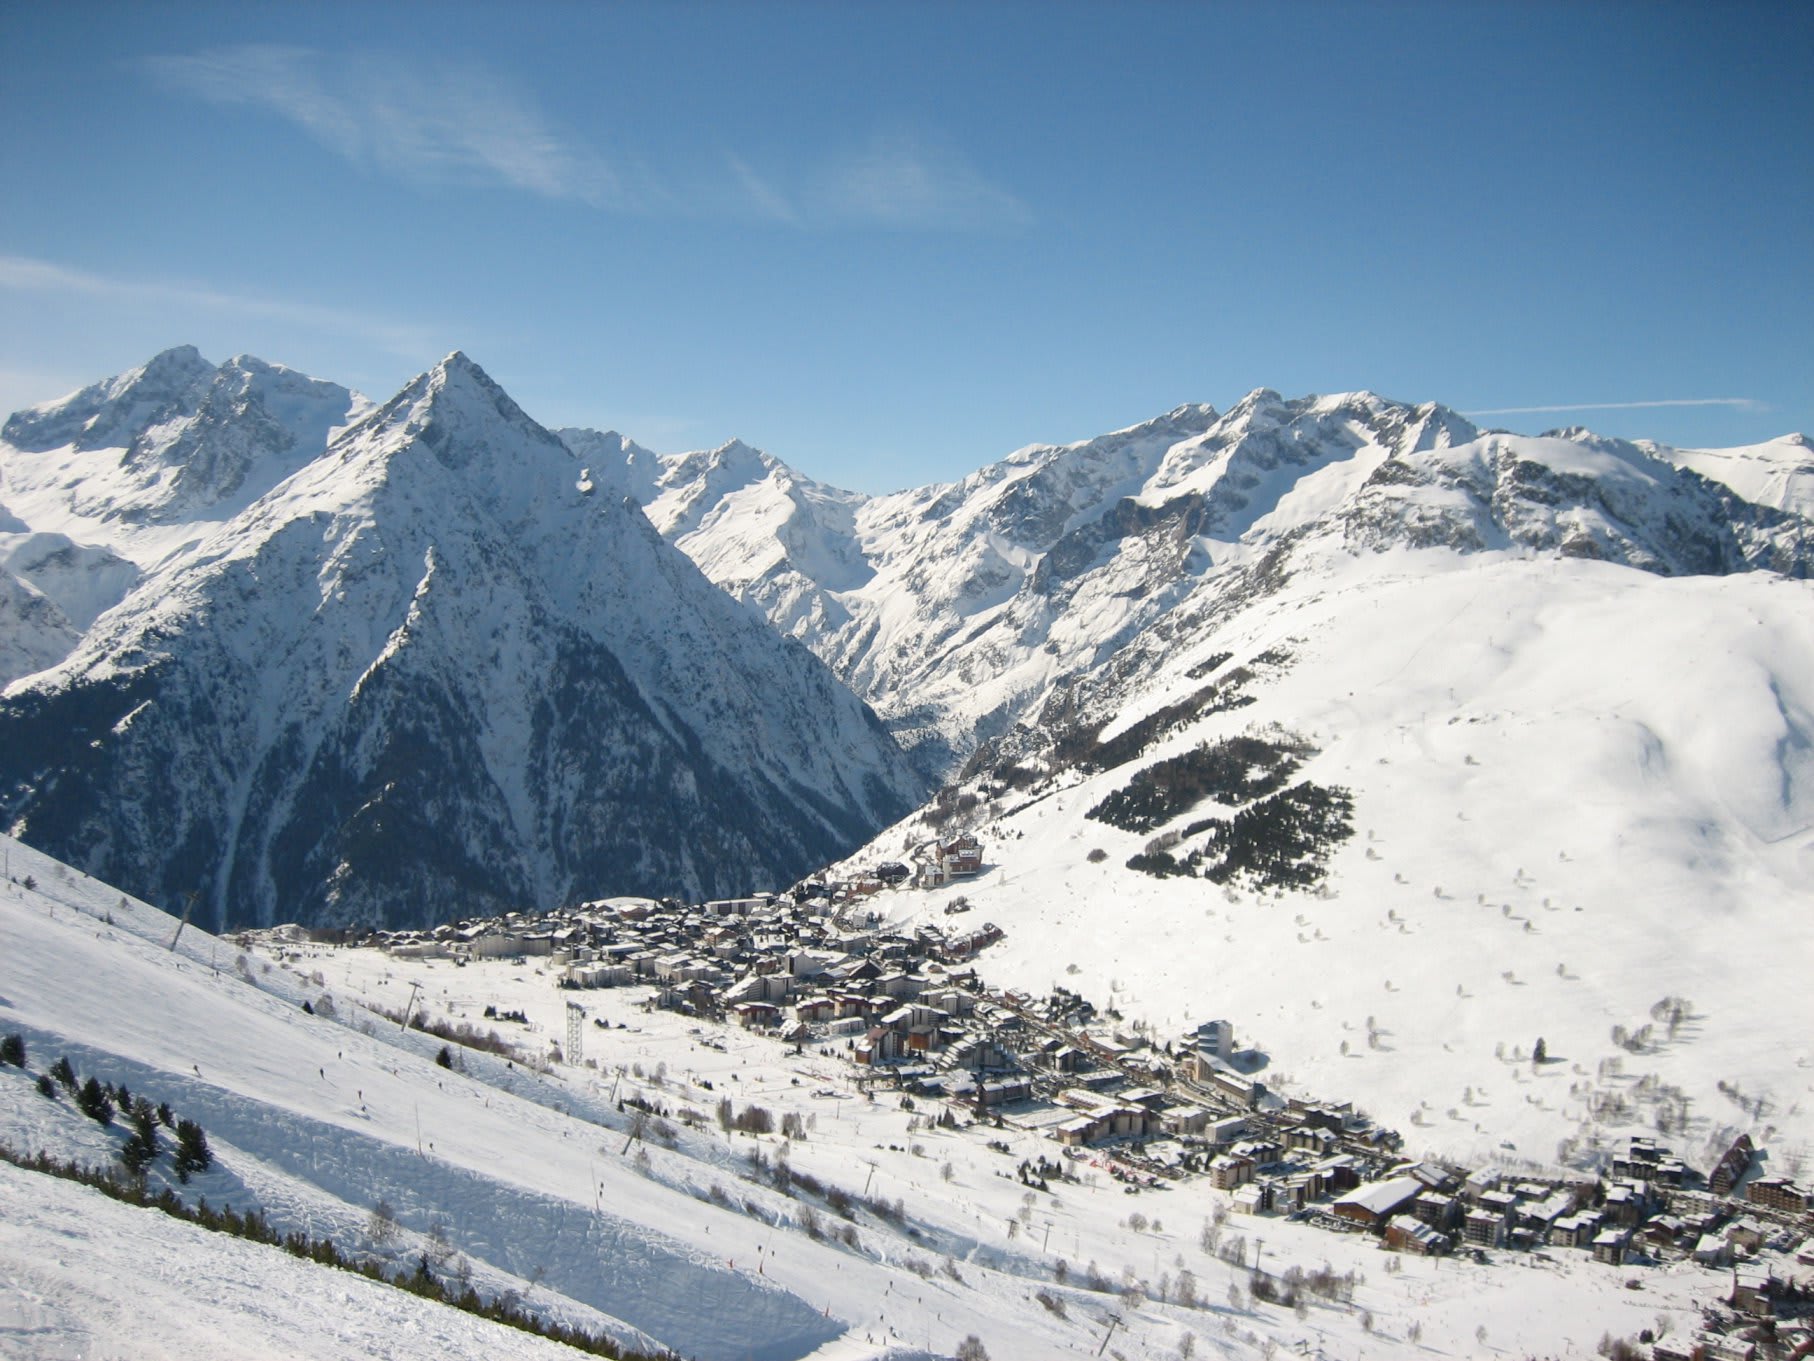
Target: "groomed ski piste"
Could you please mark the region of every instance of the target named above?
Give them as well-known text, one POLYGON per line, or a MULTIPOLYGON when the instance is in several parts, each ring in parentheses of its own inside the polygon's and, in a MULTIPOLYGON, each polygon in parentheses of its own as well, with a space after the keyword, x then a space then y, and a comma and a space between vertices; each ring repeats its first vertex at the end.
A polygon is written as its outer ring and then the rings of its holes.
MULTIPOLYGON (((393 1263, 467 1277, 485 1297, 512 1292, 534 1311, 641 1348, 718 1361, 900 1361, 982 1350, 993 1359, 1065 1355, 1584 1356, 1607 1336, 1693 1329, 1699 1309, 1725 1291, 1728 1273, 1693 1267, 1609 1267, 1578 1252, 1496 1255, 1492 1264, 1384 1255, 1373 1240, 1276 1220, 1227 1219, 1228 1199, 1199 1178, 1135 1195, 1086 1161, 1042 1194, 1014 1178, 1020 1160, 1056 1156, 1057 1145, 1016 1129, 939 1126, 929 1112, 858 1092, 857 1071, 836 1056, 638 1006, 639 989, 588 994, 583 1064, 540 1067, 461 1048, 455 1070, 436 1064, 441 1042, 365 1008, 363 1002, 486 1026, 484 1007, 526 1015, 506 1036, 533 1054, 565 1039, 566 993, 532 961, 401 960, 369 949, 242 944, 191 928, 10 840, 0 839, 7 875, 0 887, 0 1033, 23 1037, 26 1068, 0 1067, 0 1140, 16 1151, 116 1166, 125 1128, 103 1128, 35 1082, 58 1059, 202 1124, 216 1163, 178 1190, 393 1263), (1253 1299, 1255 1257, 1274 1278, 1294 1267, 1354 1277, 1349 1300, 1302 1295, 1295 1310, 1253 1299), (723 1131, 712 1115, 720 1098, 798 1122, 804 1138, 723 1131), (786 1196, 752 1166, 752 1153, 805 1174, 786 1196), (847 1221, 800 1180, 856 1201, 847 1221), (638 1122, 630 1098, 670 1113, 638 1122), (1217 1251, 1203 1250, 1204 1225, 1219 1225, 1217 1251), (1195 1304, 1179 1302, 1186 1271, 1195 1304)), ((263 1245, 227 1238, 38 1173, 0 1166, 0 1354, 23 1357, 445 1357, 558 1354, 554 1345, 263 1245)), ((167 1154, 151 1169, 152 1184, 172 1181, 167 1154)))

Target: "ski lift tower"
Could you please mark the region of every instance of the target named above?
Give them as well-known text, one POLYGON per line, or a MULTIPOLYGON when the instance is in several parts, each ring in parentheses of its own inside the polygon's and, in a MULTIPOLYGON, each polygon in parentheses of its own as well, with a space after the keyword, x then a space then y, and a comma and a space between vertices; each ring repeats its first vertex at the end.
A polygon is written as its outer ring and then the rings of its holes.
POLYGON ((567 1064, 578 1065, 583 1061, 584 1028, 585 1010, 580 1004, 570 1001, 566 1005, 566 1045, 564 1054, 567 1064))

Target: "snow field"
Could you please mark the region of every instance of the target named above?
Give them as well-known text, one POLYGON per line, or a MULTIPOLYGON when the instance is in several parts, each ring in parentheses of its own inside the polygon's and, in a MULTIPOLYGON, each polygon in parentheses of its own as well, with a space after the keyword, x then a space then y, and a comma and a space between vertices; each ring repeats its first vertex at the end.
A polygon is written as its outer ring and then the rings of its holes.
MULTIPOLYGON (((1645 1277, 1643 1293, 1582 1257, 1542 1271, 1406 1261, 1393 1273, 1370 1242, 1274 1221, 1224 1224, 1222 1238, 1264 1239, 1265 1266, 1363 1272, 1352 1309, 1313 1303, 1303 1315, 1228 1294, 1247 1274, 1201 1250, 1198 1231, 1225 1201, 1202 1182, 1131 1197, 1099 1170, 1033 1195, 1028 1222, 1012 1233, 1030 1193, 1012 1175, 1020 1159, 1056 1155, 1058 1146, 1015 1130, 919 1128, 933 1115, 855 1093, 855 1072, 829 1051, 792 1052, 762 1037, 635 1009, 636 990, 576 995, 611 1031, 588 1025, 586 1051, 599 1068, 557 1066, 548 1077, 466 1053, 472 1077, 435 1067, 433 1038, 365 1018, 373 1033, 301 1012, 326 992, 341 1018, 361 1022, 360 997, 399 1008, 411 989, 433 1014, 477 1020, 485 1005, 524 1011, 539 1030, 499 1026, 532 1043, 564 1036, 565 994, 531 966, 393 960, 370 951, 304 946, 248 954, 244 979, 235 946, 189 930, 175 955, 165 949, 174 922, 11 843, 9 872, 39 880, 40 892, 6 884, 0 911, 10 949, 0 972, 0 1030, 23 1032, 36 1070, 59 1054, 201 1121, 216 1149, 220 1195, 255 1197, 281 1227, 308 1227, 354 1244, 380 1195, 392 1204, 410 1253, 437 1218, 483 1290, 511 1283, 532 1302, 575 1322, 610 1317, 703 1357, 808 1357, 829 1361, 950 1355, 972 1333, 999 1359, 1095 1354, 1115 1313, 1113 1348, 1126 1356, 1174 1356, 1188 1334, 1196 1355, 1246 1356, 1299 1343, 1340 1356, 1394 1356, 1417 1319, 1426 1345, 1473 1355, 1481 1325, 1495 1348, 1567 1355, 1605 1330, 1634 1332, 1718 1287, 1707 1274, 1645 1277), (777 1158, 785 1145, 789 1163, 828 1185, 903 1204, 910 1235, 858 1211, 858 1251, 802 1232, 805 1208, 838 1227, 822 1203, 747 1180, 749 1150, 777 1158), (628 1120, 609 1101, 613 1087, 677 1111, 685 1103, 708 1117, 700 1131, 675 1124, 672 1149, 651 1137, 625 1152, 628 1120), (719 1094, 809 1121, 804 1141, 725 1136, 709 1118, 719 1094), (1079 1289, 1092 1264, 1111 1286, 1193 1272, 1204 1308, 1079 1289), (1040 1290, 1065 1304, 1062 1319, 1034 1298, 1040 1290)), ((217 1290, 207 1269, 133 1278, 151 1343, 201 1357, 243 1355, 252 1337, 306 1328, 314 1304, 283 1314, 244 1308, 227 1268, 217 1290), (180 1321, 189 1291, 200 1289, 196 1318, 238 1318, 209 1344, 180 1321)), ((35 1283, 0 1288, 0 1314, 43 1337, 79 1338, 138 1265, 81 1252, 35 1283)), ((101 1162, 114 1139, 14 1074, 0 1084, 0 1129, 12 1144, 55 1137, 53 1151, 101 1162)), ((63 1233, 125 1208, 56 1182, 7 1248, 11 1262, 42 1262, 63 1233)), ((385 1356, 462 1355, 445 1329, 386 1326, 385 1356)), ((287 1274, 312 1269, 286 1258, 262 1286, 272 1296, 314 1298, 287 1274)), ((339 1309, 368 1313, 361 1296, 339 1309)))
MULTIPOLYGON (((1056 982, 1119 1009, 1167 1040, 1216 1015, 1271 1059, 1264 1081, 1323 1099, 1350 1100, 1405 1135, 1409 1151, 1555 1166, 1563 1144, 1657 1132, 1647 1090, 1680 1091, 1689 1125, 1661 1136, 1698 1166, 1742 1128, 1792 1158, 1814 1141, 1814 1011, 1796 977, 1813 944, 1814 642, 1804 629, 1810 585, 1761 576, 1667 580, 1602 565, 1409 554, 1368 555, 1194 637, 1120 716, 1126 722, 1201 685, 1183 671, 1210 653, 1286 649, 1293 661, 1249 688, 1258 703, 1195 723, 1128 765, 1057 791, 980 827, 991 869, 963 886, 887 898, 895 925, 934 921, 955 891, 1008 932, 983 965, 994 981, 1041 994, 1056 982), (1086 811, 1143 765, 1203 742, 1271 723, 1305 735, 1321 749, 1302 776, 1356 791, 1355 837, 1334 855, 1324 893, 1273 896, 1191 880, 1154 880, 1123 867, 1149 838, 1086 819, 1086 811), (1694 1013, 1672 1038, 1649 1012, 1665 996, 1687 997, 1694 1013), (1649 1025, 1655 1042, 1634 1054, 1613 1044, 1612 1029, 1649 1025), (1589 1101, 1624 1093, 1628 1117, 1592 1119, 1589 1101), (1721 1093, 1721 1083, 1766 1103, 1762 1119, 1721 1093), (1540 1036, 1554 1061, 1533 1067, 1528 1056, 1540 1036)), ((850 862, 898 858, 930 833, 909 821, 850 862)))

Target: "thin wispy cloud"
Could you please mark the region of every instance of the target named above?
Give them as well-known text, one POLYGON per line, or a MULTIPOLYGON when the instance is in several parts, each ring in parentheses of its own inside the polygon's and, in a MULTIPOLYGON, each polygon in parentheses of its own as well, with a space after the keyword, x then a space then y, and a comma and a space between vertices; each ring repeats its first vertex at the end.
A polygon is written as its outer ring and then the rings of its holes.
POLYGON ((563 130, 527 95, 476 63, 435 63, 392 55, 330 53, 311 48, 253 45, 150 58, 146 67, 164 88, 222 106, 260 108, 286 119, 333 152, 363 169, 421 183, 494 185, 548 198, 583 201, 603 210, 644 215, 747 218, 801 229, 876 227, 893 230, 958 231, 1020 229, 1033 215, 1021 199, 983 174, 962 154, 911 134, 882 135, 845 154, 809 153, 786 173, 760 167, 731 151, 655 173, 630 156, 606 157, 575 133, 563 130))
POLYGON ((1727 407, 1753 411, 1765 410, 1765 404, 1755 399, 1736 397, 1715 398, 1680 398, 1642 401, 1600 402, 1521 406, 1472 410, 1462 414, 1472 416, 1566 413, 1574 412, 1694 407, 1727 407))
POLYGON ((735 154, 726 153, 725 161, 731 175, 732 199, 727 206, 734 211, 740 211, 772 221, 792 225, 801 225, 799 211, 784 191, 735 154))
POLYGON ((397 356, 416 359, 433 347, 434 338, 427 329, 400 324, 360 312, 302 302, 224 291, 192 282, 124 279, 92 273, 29 257, 0 255, 0 291, 34 292, 89 298, 102 302, 212 311, 247 318, 272 320, 361 338, 397 356))
POLYGON ((638 199, 603 158, 556 128, 531 100, 478 64, 415 62, 358 55, 338 56, 307 48, 255 45, 213 49, 192 55, 148 58, 149 70, 165 87, 221 105, 260 107, 288 119, 331 150, 359 166, 420 181, 497 184, 556 199, 574 199, 620 209, 640 206, 638 199))
POLYGON ((1018 229, 1031 223, 1033 213, 1019 197, 988 179, 959 153, 930 145, 911 135, 880 136, 858 151, 828 165, 814 177, 805 195, 813 214, 836 222, 852 222, 904 229, 1018 229))

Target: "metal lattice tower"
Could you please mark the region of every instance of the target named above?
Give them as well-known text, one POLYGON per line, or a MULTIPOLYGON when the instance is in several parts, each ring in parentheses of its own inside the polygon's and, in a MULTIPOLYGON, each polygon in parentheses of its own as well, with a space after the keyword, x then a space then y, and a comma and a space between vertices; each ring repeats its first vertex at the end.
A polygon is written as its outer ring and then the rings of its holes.
POLYGON ((566 1008, 566 1044, 564 1056, 567 1063, 577 1065, 583 1061, 583 1053, 585 1009, 579 1004, 569 1001, 566 1008))

